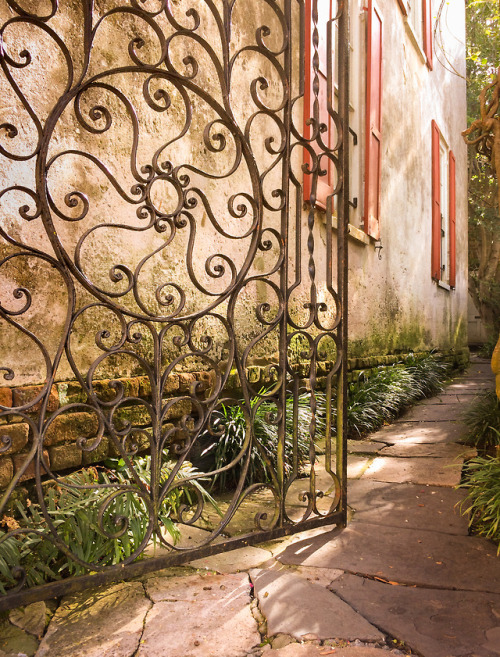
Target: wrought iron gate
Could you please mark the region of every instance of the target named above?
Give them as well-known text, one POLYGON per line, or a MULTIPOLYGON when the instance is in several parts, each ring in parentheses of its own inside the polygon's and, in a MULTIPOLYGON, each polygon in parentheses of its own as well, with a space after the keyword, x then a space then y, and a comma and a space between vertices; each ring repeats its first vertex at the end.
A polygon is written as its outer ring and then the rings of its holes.
POLYGON ((4 105, 1 118, 0 359, 4 387, 0 389, 0 462, 8 479, 1 503, 0 568, 3 609, 328 523, 343 525, 346 519, 345 384, 348 188, 348 5, 340 1, 325 30, 319 27, 318 11, 330 10, 331 0, 83 0, 79 2, 4 0, 0 13, 4 105), (324 210, 317 207, 317 187, 327 177, 332 178, 324 210), (326 48, 325 71, 319 71, 326 48))

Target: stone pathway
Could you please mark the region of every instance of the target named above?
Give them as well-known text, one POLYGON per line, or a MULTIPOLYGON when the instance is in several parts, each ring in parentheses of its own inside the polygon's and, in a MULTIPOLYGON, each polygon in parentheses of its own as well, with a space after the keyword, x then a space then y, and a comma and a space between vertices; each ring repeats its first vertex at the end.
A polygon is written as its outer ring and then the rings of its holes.
POLYGON ((71 596, 57 603, 37 603, 0 620, 0 657, 19 655, 43 657, 314 657, 333 655, 340 657, 380 657, 415 653, 424 657, 498 657, 500 653, 500 562, 493 544, 481 538, 468 536, 467 522, 456 509, 464 494, 453 487, 460 481, 462 464, 472 451, 459 443, 464 430, 458 415, 477 393, 494 385, 487 361, 475 361, 467 374, 454 381, 440 396, 424 401, 394 423, 362 441, 349 441, 349 504, 353 513, 347 530, 324 527, 256 547, 251 547, 192 562, 189 566, 168 569, 134 581, 71 596))

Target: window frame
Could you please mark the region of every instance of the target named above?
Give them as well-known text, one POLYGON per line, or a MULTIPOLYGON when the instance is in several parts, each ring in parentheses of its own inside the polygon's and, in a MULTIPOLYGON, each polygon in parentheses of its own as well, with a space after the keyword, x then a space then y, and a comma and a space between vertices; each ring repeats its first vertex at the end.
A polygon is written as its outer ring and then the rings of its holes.
POLYGON ((432 136, 432 230, 431 265, 432 278, 439 286, 449 290, 455 288, 456 284, 456 170, 455 157, 440 129, 434 119, 431 124, 432 136))

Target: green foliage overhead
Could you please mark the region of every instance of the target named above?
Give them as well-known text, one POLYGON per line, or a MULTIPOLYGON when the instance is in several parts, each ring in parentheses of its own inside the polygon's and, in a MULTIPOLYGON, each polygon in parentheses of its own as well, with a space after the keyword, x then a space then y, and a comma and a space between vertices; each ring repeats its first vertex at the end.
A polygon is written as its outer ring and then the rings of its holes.
MULTIPOLYGON (((498 178, 488 158, 477 152, 474 146, 469 146, 469 174, 468 197, 469 221, 469 288, 477 308, 485 324, 496 338, 500 329, 500 222, 498 202, 498 178)), ((500 4, 495 0, 467 0, 466 7, 467 58, 466 62, 467 78, 467 110, 469 126, 481 116, 479 97, 480 93, 491 81, 500 64, 500 4)))
POLYGON ((467 76, 468 124, 479 116, 479 103, 478 99, 481 89, 489 83, 492 76, 500 63, 500 6, 498 2, 491 0, 467 0, 467 58, 466 62, 467 76))

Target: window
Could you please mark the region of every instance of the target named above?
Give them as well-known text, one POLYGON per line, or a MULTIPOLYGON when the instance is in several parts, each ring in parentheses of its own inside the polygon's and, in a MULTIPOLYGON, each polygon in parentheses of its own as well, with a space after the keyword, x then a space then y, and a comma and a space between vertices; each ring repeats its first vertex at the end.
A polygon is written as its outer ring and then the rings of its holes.
MULTIPOLYGON (((356 0, 350 13, 349 50, 350 83, 349 88, 349 155, 350 177, 350 236, 363 242, 370 243, 365 233, 358 228, 365 225, 362 216, 362 193, 364 172, 360 142, 365 118, 361 109, 364 103, 365 87, 365 78, 359 73, 365 70, 365 49, 363 44, 365 37, 365 26, 361 18, 365 0, 356 0)), ((338 86, 337 82, 338 72, 338 21, 331 21, 329 28, 328 23, 338 10, 336 0, 318 0, 317 6, 318 12, 319 95, 318 102, 319 120, 328 128, 320 135, 323 142, 328 148, 333 148, 337 141, 336 128, 329 112, 337 109, 338 86), (332 51, 330 63, 332 67, 331 75, 332 89, 328 91, 328 37, 328 30, 331 30, 330 43, 332 51)), ((304 135, 309 140, 312 135, 312 127, 307 124, 307 119, 314 114, 314 96, 312 92, 313 72, 312 58, 313 54, 312 39, 312 12, 313 0, 306 0, 305 5, 306 19, 305 46, 304 135)), ((334 164, 324 156, 321 162, 321 168, 327 172, 318 178, 315 204, 317 208, 325 209, 328 196, 332 194, 336 183, 336 173, 334 164)), ((304 174, 303 199, 310 200, 313 176, 304 174)), ((312 162, 311 154, 305 151, 303 163, 310 167, 312 162)), ((333 214, 336 214, 337 196, 333 200, 333 214)), ((314 143, 310 147, 316 152, 323 152, 314 143)))
MULTIPOLYGON (((333 108, 333 94, 328 88, 328 54, 327 41, 329 27, 328 23, 333 17, 333 0, 318 0, 317 6, 318 14, 317 26, 319 39, 318 50, 319 62, 318 73, 319 83, 318 106, 318 117, 324 131, 320 133, 320 137, 327 149, 334 149, 337 139, 336 130, 332 116, 333 108)), ((313 28, 312 13, 313 0, 306 0, 305 7, 305 25, 306 29, 305 38, 305 80, 304 103, 304 137, 311 139, 313 132, 313 127, 308 124, 308 118, 314 116, 314 104, 315 98, 312 90, 314 73, 312 61, 314 50, 312 46, 312 32, 313 28)), ((327 197, 333 193, 335 185, 335 167, 332 161, 324 155, 320 161, 320 167, 326 174, 318 176, 316 194, 316 205, 326 209, 327 197)), ((304 200, 309 200, 312 192, 312 186, 313 176, 305 174, 304 179, 304 200)), ((333 54, 337 50, 332 43, 330 62, 333 68, 332 78, 335 74, 335 58, 333 54)), ((310 169, 312 165, 312 155, 305 150, 304 162, 310 169)), ((321 154, 324 150, 314 141, 311 146, 314 151, 321 154)), ((332 30, 332 42, 335 38, 336 31, 332 30)))
POLYGON ((365 174, 364 225, 365 232, 375 239, 380 239, 380 197, 381 163, 382 113, 382 20, 380 13, 373 0, 369 0, 368 5, 367 38, 367 74, 366 87, 365 174))
POLYGON ((433 68, 432 55, 432 0, 398 0, 400 6, 405 18, 412 39, 419 50, 421 50, 429 69, 433 68))
POLYGON ((432 278, 445 287, 455 288, 456 268, 455 240, 456 232, 455 199, 455 158, 448 146, 435 121, 432 121, 432 252, 431 256, 432 266, 432 278))

